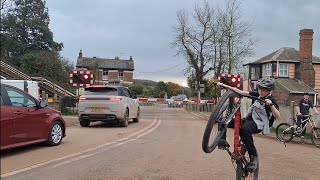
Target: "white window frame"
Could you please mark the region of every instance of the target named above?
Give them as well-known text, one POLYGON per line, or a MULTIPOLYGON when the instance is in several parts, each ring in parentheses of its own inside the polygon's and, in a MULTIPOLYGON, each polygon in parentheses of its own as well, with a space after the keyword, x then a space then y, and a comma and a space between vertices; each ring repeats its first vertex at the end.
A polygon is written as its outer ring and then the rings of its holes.
POLYGON ((103 71, 102 80, 109 80, 108 77, 108 71, 103 71))
POLYGON ((124 77, 123 75, 125 74, 123 72, 119 72, 118 75, 120 81, 123 81, 124 77))
POLYGON ((270 63, 266 64, 264 64, 263 67, 263 74, 264 78, 266 76, 271 76, 272 74, 272 64, 270 63))
POLYGON ((249 69, 249 65, 246 65, 244 68, 244 77, 243 75, 244 79, 244 80, 248 80, 249 78, 249 72, 250 74, 249 69))
POLYGON ((282 63, 280 63, 279 66, 279 77, 288 77, 289 76, 288 69, 288 64, 282 63))

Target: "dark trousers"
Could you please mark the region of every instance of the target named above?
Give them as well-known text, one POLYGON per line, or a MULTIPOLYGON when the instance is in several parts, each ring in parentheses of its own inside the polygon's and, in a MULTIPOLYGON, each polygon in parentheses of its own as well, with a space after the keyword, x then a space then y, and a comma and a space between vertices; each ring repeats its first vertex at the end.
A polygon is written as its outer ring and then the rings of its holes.
MULTIPOLYGON (((257 127, 256 123, 252 120, 245 120, 241 128, 240 129, 240 136, 243 143, 244 143, 247 150, 250 156, 257 156, 257 151, 254 145, 253 137, 252 134, 256 134, 261 132, 263 130, 259 130, 257 127)), ((225 139, 226 139, 226 133, 225 133, 222 138, 225 139)), ((229 122, 232 123, 233 123, 233 121, 229 122)), ((230 127, 229 125, 228 127, 230 127)))
MULTIPOLYGON (((297 126, 301 128, 302 128, 306 125, 307 121, 306 121, 302 123, 302 120, 308 119, 306 118, 308 117, 304 117, 300 115, 297 115, 297 126), (302 127, 301 125, 302 124, 302 127)), ((301 136, 304 136, 306 132, 306 128, 305 128, 302 133, 301 136)), ((306 115, 308 114, 304 114, 302 115, 306 115)))

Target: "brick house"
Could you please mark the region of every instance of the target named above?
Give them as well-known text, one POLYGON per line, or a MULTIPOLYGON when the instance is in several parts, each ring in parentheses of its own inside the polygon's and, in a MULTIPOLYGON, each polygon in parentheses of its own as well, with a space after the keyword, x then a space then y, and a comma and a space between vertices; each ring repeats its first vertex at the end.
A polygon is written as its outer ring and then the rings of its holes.
POLYGON ((94 71, 94 74, 95 84, 110 84, 108 83, 117 84, 132 84, 133 82, 134 62, 132 58, 132 56, 130 56, 129 60, 123 60, 116 57, 113 59, 102 58, 94 57, 83 57, 82 50, 80 50, 77 60, 76 68, 79 69, 90 70, 94 71))
POLYGON ((289 105, 291 101, 298 102, 302 97, 304 92, 309 92, 311 100, 316 104, 319 103, 319 97, 317 97, 320 92, 320 58, 312 55, 313 35, 313 29, 302 29, 299 34, 300 38, 299 50, 292 48, 284 47, 256 61, 244 65, 243 88, 245 90, 256 90, 256 83, 259 78, 267 76, 274 77, 276 80, 276 87, 273 94, 277 99, 280 105, 281 104, 289 105))

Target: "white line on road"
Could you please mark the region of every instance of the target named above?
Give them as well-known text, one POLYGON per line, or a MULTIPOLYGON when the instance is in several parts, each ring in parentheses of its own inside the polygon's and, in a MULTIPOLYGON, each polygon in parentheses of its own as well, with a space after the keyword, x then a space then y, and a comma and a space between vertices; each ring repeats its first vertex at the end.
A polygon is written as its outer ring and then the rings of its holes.
POLYGON ((82 159, 92 156, 93 156, 106 151, 112 149, 121 145, 123 145, 132 141, 134 141, 147 134, 153 131, 160 125, 161 121, 162 120, 159 120, 156 126, 144 133, 138 135, 137 138, 127 140, 123 142, 118 143, 108 148, 100 150, 100 151, 86 155, 85 155, 78 157, 65 161, 62 162, 54 165, 49 168, 55 168, 72 162, 82 159))
MULTIPOLYGON (((114 146, 111 147, 113 148, 122 144, 122 143, 126 143, 126 139, 127 140, 131 137, 136 135, 142 133, 154 125, 157 121, 157 116, 156 116, 151 124, 147 127, 141 130, 126 137, 119 140, 103 144, 99 146, 92 148, 86 150, 81 152, 72 154, 58 158, 41 163, 34 165, 21 169, 9 172, 1 175, 0 177, 2 178, 10 176, 23 172, 31 170, 48 164, 51 163, 59 161, 81 155, 82 154, 96 150, 106 146, 111 145, 117 143, 119 143, 114 146)), ((92 155, 86 155, 82 157, 87 157, 92 155)), ((156 127, 160 124, 158 120, 158 123, 156 127)), ((83 159, 78 156, 76 159, 80 158, 81 159, 83 159)), ((72 162, 73 161, 69 160, 70 161, 72 162)), ((152 129, 154 129, 153 127, 152 129)))

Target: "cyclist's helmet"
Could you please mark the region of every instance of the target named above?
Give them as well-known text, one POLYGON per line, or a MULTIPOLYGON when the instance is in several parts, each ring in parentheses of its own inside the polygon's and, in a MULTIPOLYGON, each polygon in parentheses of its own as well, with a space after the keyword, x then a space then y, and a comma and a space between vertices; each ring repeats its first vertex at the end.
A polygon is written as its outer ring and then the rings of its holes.
POLYGON ((257 83, 259 89, 260 88, 265 88, 263 89, 273 90, 275 87, 275 82, 274 78, 268 77, 264 77, 260 79, 259 79, 257 83))

